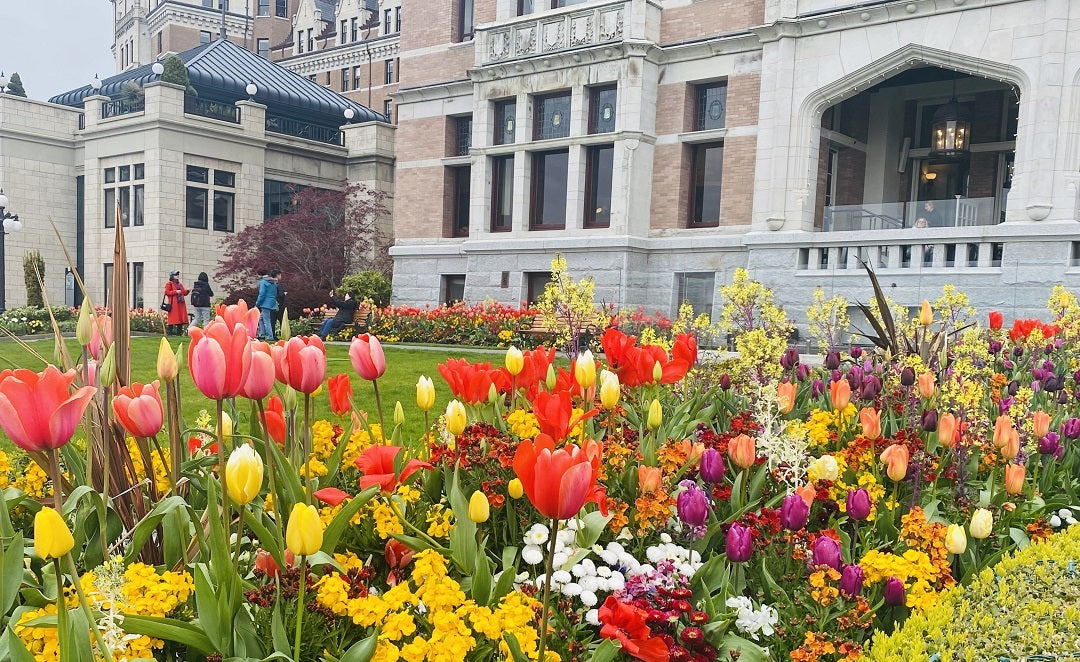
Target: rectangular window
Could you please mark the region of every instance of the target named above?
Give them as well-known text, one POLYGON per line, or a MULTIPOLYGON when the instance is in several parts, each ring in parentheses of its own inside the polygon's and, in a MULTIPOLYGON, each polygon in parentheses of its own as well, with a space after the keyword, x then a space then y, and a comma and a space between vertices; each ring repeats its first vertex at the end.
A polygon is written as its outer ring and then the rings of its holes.
POLYGON ((158 32, 156 36, 156 51, 159 56, 163 51, 163 32, 158 32))
POLYGON ((453 196, 452 209, 453 216, 452 221, 452 237, 467 237, 469 232, 470 193, 471 183, 471 167, 467 166, 449 168, 452 179, 452 192, 453 196))
POLYGON ((208 211, 208 192, 206 189, 188 186, 186 196, 186 226, 190 228, 203 229, 207 229, 208 211))
POLYGON ((116 190, 111 188, 104 191, 104 220, 106 229, 115 227, 116 211, 116 190))
POLYGON ((1003 251, 1003 243, 991 243, 991 267, 1002 267, 1003 251))
POLYGON ((144 263, 140 262, 135 262, 131 264, 132 290, 131 305, 135 308, 144 308, 144 263))
POLYGON ((143 163, 136 163, 133 167, 133 180, 143 180, 144 178, 145 168, 143 163))
POLYGON ((617 106, 617 86, 604 86, 590 89, 590 103, 589 134, 614 132, 617 106))
POLYGON ((350 72, 348 68, 343 68, 345 69, 341 69, 340 76, 340 91, 345 92, 349 91, 349 86, 350 72))
POLYGON ((472 121, 471 116, 453 118, 455 134, 455 148, 453 156, 468 156, 471 145, 472 121))
POLYGON ((304 52, 304 31, 298 31, 296 41, 296 47, 298 55, 304 52))
POLYGON ((354 66, 352 70, 353 76, 353 89, 361 89, 362 85, 362 79, 361 75, 362 71, 359 66, 354 66))
POLYGON ((223 9, 227 12, 229 11, 229 0, 220 0, 218 8, 223 9))
POLYGON ((394 81, 394 59, 390 59, 385 61, 385 84, 392 84, 394 81))
POLYGON ((266 179, 264 183, 264 219, 273 218, 291 213, 295 207, 295 195, 305 187, 300 185, 276 180, 266 179))
POLYGON ((225 232, 234 232, 234 194, 230 192, 219 191, 215 191, 214 196, 213 221, 213 227, 214 231, 225 232))
POLYGON ((111 291, 113 276, 113 263, 104 263, 104 306, 108 307, 112 304, 111 299, 111 291))
POLYGON ((212 40, 212 33, 209 31, 200 31, 200 45, 209 44, 212 40))
POLYGON ((691 199, 690 212, 690 223, 691 227, 715 226, 719 225, 723 162, 723 143, 709 143, 692 146, 692 153, 691 199))
POLYGON ((839 151, 834 148, 829 148, 826 167, 826 179, 824 195, 824 207, 832 207, 836 198, 836 178, 838 170, 838 165, 839 151))
POLYGON ((338 41, 339 45, 347 43, 348 39, 347 29, 348 27, 348 21, 342 20, 340 23, 339 37, 338 41))
POLYGON ((614 145, 588 147, 586 163, 586 188, 584 218, 584 227, 604 228, 610 227, 614 149, 614 145))
POLYGON ((677 284, 676 315, 679 306, 684 302, 692 305, 695 317, 699 314, 712 315, 713 299, 715 288, 715 273, 676 273, 677 284))
POLYGON ((392 11, 389 9, 384 10, 383 25, 383 35, 387 35, 391 33, 391 27, 392 11))
POLYGON ((511 231, 512 227, 513 197, 514 183, 514 155, 509 155, 492 157, 492 205, 491 232, 511 231))
POLYGON ((120 182, 125 182, 130 180, 131 170, 130 166, 125 165, 118 168, 120 182))
POLYGON ((258 0, 258 16, 270 16, 270 0, 258 0))
POLYGON ((213 8, 213 0, 202 0, 202 6, 208 8, 213 8))
POLYGON ((287 17, 287 0, 276 0, 275 12, 275 16, 284 18, 287 17))
POLYGON ((118 189, 119 196, 121 220, 124 227, 130 226, 131 222, 131 216, 130 214, 131 208, 130 201, 131 203, 130 188, 128 187, 122 187, 118 189))
POLYGON ((232 188, 235 188, 235 173, 228 171, 215 169, 214 174, 214 185, 232 188))
POLYGON ((442 275, 442 290, 443 294, 442 301, 447 305, 451 305, 456 302, 460 301, 464 301, 464 294, 466 277, 463 273, 458 275, 442 275))
POLYGON ((359 32, 358 31, 358 18, 354 17, 350 19, 351 37, 351 41, 354 42, 358 41, 359 32))
POLYGON ((726 101, 727 81, 723 81, 716 83, 705 84, 696 86, 696 117, 695 130, 703 130, 724 128, 726 124, 726 101))
POLYGON ((209 169, 204 167, 188 165, 187 168, 186 180, 190 182, 203 183, 208 183, 209 169))
POLYGON ((538 96, 534 98, 534 105, 535 113, 534 140, 561 138, 568 137, 570 132, 570 105, 571 97, 570 93, 560 93, 550 95, 538 96))
POLYGON ((495 121, 493 145, 513 144, 515 141, 516 115, 516 101, 512 99, 510 100, 496 101, 494 105, 494 123, 495 121))
POLYGON ((312 53, 315 49, 315 45, 313 33, 313 28, 307 28, 307 50, 312 53))
POLYGON ((384 114, 388 121, 386 122, 393 123, 393 104, 392 100, 388 99, 384 101, 384 114))
POLYGON ((116 182, 116 172, 115 168, 108 168, 104 170, 104 179, 105 183, 112 183, 116 182))
POLYGON ((533 153, 532 174, 532 197, 530 229, 565 229, 568 175, 568 164, 569 154, 568 150, 533 153))
MULTIPOLYGON (((974 267, 978 265, 980 245, 977 243, 967 243, 967 266, 974 267)), ((1080 265, 1073 265, 1076 266, 1080 266, 1080 265)))
POLYGON ((398 7, 394 9, 395 17, 394 21, 395 23, 395 33, 401 33, 401 24, 402 8, 398 7))
POLYGON ((471 40, 474 34, 474 0, 456 0, 457 20, 457 28, 455 41, 460 42, 471 40))
POLYGON ((259 38, 257 41, 257 54, 264 58, 269 59, 269 39, 263 38, 259 38))
POLYGON ((534 272, 526 274, 526 298, 529 306, 535 305, 543 294, 547 285, 552 280, 550 272, 534 272))
POLYGON ((145 195, 144 192, 144 185, 134 185, 134 214, 132 222, 134 226, 144 226, 145 195))

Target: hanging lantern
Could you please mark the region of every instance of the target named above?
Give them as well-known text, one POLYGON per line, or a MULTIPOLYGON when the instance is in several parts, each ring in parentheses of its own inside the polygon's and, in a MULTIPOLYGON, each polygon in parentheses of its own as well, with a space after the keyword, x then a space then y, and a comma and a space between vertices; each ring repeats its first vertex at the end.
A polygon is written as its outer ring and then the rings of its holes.
POLYGON ((933 116, 931 125, 932 135, 931 156, 941 158, 956 158, 966 156, 969 151, 971 126, 969 109, 967 105, 959 104, 955 97, 946 104, 937 109, 933 116))

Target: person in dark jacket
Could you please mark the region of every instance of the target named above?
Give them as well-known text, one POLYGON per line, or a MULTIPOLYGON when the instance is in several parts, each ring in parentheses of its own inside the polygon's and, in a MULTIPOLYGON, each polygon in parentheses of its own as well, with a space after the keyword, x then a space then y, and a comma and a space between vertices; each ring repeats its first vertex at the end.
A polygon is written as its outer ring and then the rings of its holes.
POLYGON ((190 291, 190 300, 195 312, 194 317, 189 328, 197 326, 204 327, 211 319, 211 304, 214 293, 208 282, 208 275, 204 272, 200 272, 190 291))
POLYGON ((334 290, 329 293, 330 299, 330 305, 337 308, 337 311, 333 317, 324 321, 318 333, 319 337, 324 341, 329 336, 336 333, 344 327, 353 323, 356 310, 357 310, 357 301, 353 299, 350 293, 346 292, 343 298, 336 298, 334 290))

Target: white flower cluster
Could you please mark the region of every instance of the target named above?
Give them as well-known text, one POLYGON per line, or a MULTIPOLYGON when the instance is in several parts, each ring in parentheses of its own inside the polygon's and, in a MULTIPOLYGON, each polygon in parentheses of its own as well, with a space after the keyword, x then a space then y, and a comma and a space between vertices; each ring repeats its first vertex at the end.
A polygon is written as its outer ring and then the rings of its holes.
POLYGON ((745 596, 729 597, 725 604, 736 611, 736 618, 735 625, 738 630, 748 635, 755 641, 759 641, 759 635, 770 636, 774 634, 774 627, 779 619, 777 611, 768 605, 762 604, 761 608, 756 610, 750 598, 745 596))
POLYGON ((1058 528, 1071 526, 1077 523, 1076 515, 1071 508, 1063 508, 1049 517, 1049 523, 1051 527, 1056 529, 1058 528))

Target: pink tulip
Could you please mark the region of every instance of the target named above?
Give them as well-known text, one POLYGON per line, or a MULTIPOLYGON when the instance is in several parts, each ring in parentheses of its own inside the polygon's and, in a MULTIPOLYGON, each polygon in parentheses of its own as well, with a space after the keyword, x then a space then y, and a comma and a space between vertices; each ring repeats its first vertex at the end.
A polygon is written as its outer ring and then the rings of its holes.
POLYGON ((240 395, 245 398, 252 400, 261 400, 269 395, 273 389, 276 376, 274 363, 270 347, 266 342, 258 341, 251 341, 250 345, 251 351, 251 363, 247 378, 241 388, 240 395))
POLYGON ((94 359, 103 360, 109 345, 111 345, 113 340, 113 324, 110 316, 101 314, 103 315, 94 315, 92 319, 92 335, 87 347, 89 353, 94 359))
POLYGON ((153 437, 159 432, 163 424, 163 406, 158 390, 160 382, 156 381, 145 385, 136 382, 129 386, 121 388, 112 402, 113 411, 118 420, 128 433, 137 437, 153 437))
POLYGON ((257 308, 248 308, 246 301, 240 299, 236 305, 219 305, 216 310, 217 320, 226 323, 229 328, 233 328, 237 323, 244 325, 247 331, 249 336, 253 338, 257 336, 259 316, 260 314, 257 308))
POLYGON ((384 353, 380 342, 374 335, 363 334, 352 340, 349 352, 352 364, 357 373, 365 380, 376 380, 384 374, 386 369, 386 362, 384 353))
POLYGON ((40 374, 24 369, 0 372, 0 425, 16 445, 27 451, 42 451, 56 449, 64 445, 71 439, 87 405, 97 389, 91 386, 84 386, 71 393, 70 388, 76 376, 74 369, 63 374, 55 367, 50 365, 40 374))
POLYGON ((269 347, 275 371, 275 377, 278 382, 287 383, 284 370, 284 362, 287 352, 284 341, 279 341, 269 347))
POLYGON ((189 330, 192 340, 188 352, 189 371, 196 386, 202 394, 211 399, 218 400, 234 397, 239 394, 247 378, 251 363, 250 337, 245 326, 238 323, 231 327, 220 321, 213 321, 204 328, 194 327, 189 330))
POLYGON ((307 394, 311 394, 321 386, 326 377, 326 359, 325 348, 319 336, 300 336, 292 338, 284 343, 285 353, 280 363, 284 382, 297 391, 307 394))

